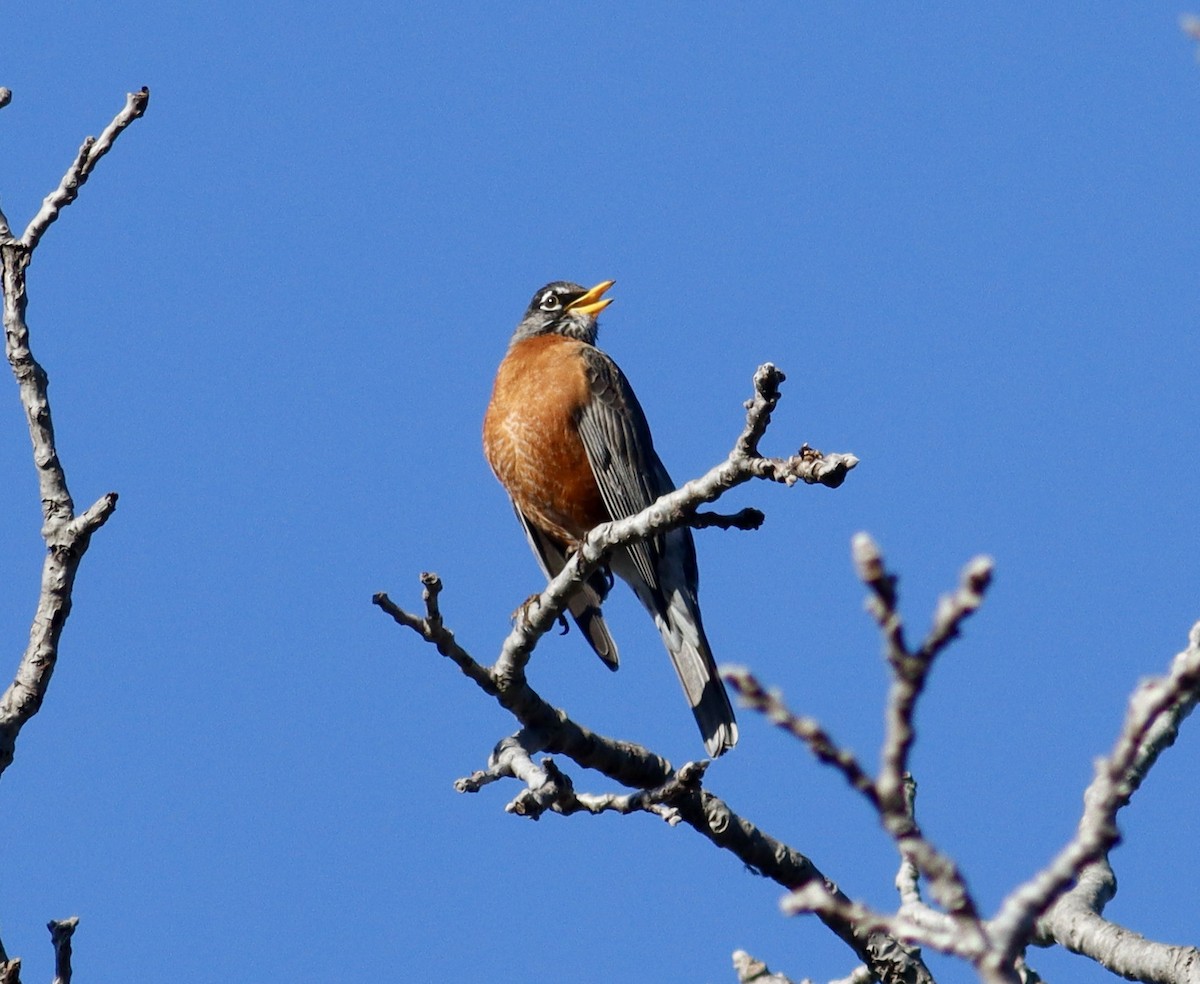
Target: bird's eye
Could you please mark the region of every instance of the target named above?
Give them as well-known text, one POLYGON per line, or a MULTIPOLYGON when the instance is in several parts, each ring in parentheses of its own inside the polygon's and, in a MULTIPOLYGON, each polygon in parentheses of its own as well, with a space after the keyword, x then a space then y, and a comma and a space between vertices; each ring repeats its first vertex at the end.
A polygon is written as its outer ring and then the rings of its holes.
POLYGON ((556 293, 552 292, 548 292, 542 297, 540 308, 544 311, 551 311, 558 310, 561 305, 560 299, 556 293))

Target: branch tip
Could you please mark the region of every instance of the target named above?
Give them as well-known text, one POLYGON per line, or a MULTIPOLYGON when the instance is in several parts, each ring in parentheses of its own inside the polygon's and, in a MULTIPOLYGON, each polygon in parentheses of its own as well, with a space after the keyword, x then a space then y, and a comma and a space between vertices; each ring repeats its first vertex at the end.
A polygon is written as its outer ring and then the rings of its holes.
POLYGON ((964 586, 968 586, 974 592, 982 595, 990 585, 994 572, 994 560, 990 556, 981 555, 972 559, 965 567, 962 576, 964 586))
POLYGON ((867 532, 859 532, 853 535, 851 543, 852 557, 858 577, 864 583, 868 585, 873 584, 883 576, 883 565, 882 556, 879 546, 867 532))

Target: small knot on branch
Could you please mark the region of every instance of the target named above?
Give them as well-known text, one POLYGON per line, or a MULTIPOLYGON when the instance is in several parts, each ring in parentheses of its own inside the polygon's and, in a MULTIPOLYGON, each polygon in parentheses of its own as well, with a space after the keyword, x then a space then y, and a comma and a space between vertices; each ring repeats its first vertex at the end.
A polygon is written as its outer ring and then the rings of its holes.
POLYGON ((848 453, 832 453, 827 455, 805 444, 800 450, 797 456, 806 467, 798 470, 798 477, 808 484, 821 484, 829 488, 838 488, 843 484, 848 473, 859 464, 859 460, 855 455, 848 453))

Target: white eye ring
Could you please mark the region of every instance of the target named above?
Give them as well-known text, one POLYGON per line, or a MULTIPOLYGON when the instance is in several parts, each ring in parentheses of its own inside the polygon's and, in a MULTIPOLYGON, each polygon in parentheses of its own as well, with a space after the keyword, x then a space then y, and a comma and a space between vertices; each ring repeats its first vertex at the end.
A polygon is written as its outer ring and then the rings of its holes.
POLYGON ((560 301, 558 296, 553 292, 547 292, 543 297, 540 304, 541 309, 545 311, 557 310, 560 306, 560 301))

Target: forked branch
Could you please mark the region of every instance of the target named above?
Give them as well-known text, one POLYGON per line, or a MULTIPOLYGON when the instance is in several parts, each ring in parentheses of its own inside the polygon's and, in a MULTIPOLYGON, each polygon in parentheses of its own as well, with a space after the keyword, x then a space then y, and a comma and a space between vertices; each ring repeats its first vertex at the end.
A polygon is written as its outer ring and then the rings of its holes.
MULTIPOLYGON (((129 95, 125 106, 98 138, 88 138, 54 192, 50 193, 20 239, 13 237, 7 218, 0 212, 0 263, 2 267, 3 313, 6 355, 16 380, 32 444, 42 507, 42 533, 48 551, 43 563, 40 592, 28 642, 11 684, 0 697, 0 774, 13 761, 16 739, 22 727, 41 707, 57 660, 60 636, 69 613, 75 576, 93 533, 106 523, 116 507, 117 494, 110 491, 77 516, 57 450, 47 389, 48 375, 32 354, 26 316, 26 273, 33 253, 48 227, 78 194, 78 190, 120 133, 145 111, 148 101, 147 89, 129 95)), ((0 107, 12 96, 5 89, 0 94, 0 107)))
MULTIPOLYGON (((380 592, 373 602, 452 660, 461 671, 511 712, 522 725, 517 734, 500 742, 484 769, 458 781, 457 788, 470 792, 503 778, 518 778, 526 787, 508 806, 510 812, 536 818, 548 813, 652 812, 675 824, 690 826, 715 844, 734 853, 745 864, 791 889, 817 881, 836 898, 845 898, 806 856, 764 833, 702 787, 703 767, 693 762, 676 771, 669 762, 645 747, 596 734, 547 701, 531 687, 525 671, 539 639, 556 624, 573 592, 613 549, 679 526, 756 528, 762 515, 747 510, 728 518, 697 511, 730 489, 756 478, 792 485, 798 482, 838 487, 858 461, 852 454, 823 454, 805 445, 795 456, 766 458, 757 450, 778 400, 783 374, 769 363, 755 372, 753 397, 746 403, 746 424, 727 457, 703 476, 662 497, 639 514, 594 528, 555 579, 524 605, 493 666, 473 660, 444 625, 438 601, 441 584, 434 574, 422 575, 425 614, 408 613, 380 592), (548 758, 537 764, 533 757, 543 752, 561 755, 637 791, 631 794, 577 792, 571 779, 548 758)), ((882 979, 926 981, 929 975, 917 957, 880 934, 861 934, 837 916, 826 921, 882 979)))

